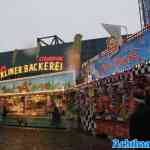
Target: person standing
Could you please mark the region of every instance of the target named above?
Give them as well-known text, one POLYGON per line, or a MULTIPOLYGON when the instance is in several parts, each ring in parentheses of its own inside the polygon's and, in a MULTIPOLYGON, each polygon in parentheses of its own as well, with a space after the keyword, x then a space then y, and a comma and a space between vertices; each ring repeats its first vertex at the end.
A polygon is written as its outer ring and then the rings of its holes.
POLYGON ((134 112, 131 115, 129 119, 129 134, 131 139, 135 139, 142 140, 147 141, 145 140, 150 140, 150 122, 149 118, 150 114, 150 90, 146 90, 146 92, 142 89, 137 89, 135 93, 134 92, 135 108, 134 112))
POLYGON ((52 126, 55 128, 59 128, 60 126, 61 121, 61 117, 58 107, 56 105, 55 103, 54 108, 52 112, 52 126))
POLYGON ((3 121, 3 110, 4 106, 3 108, 4 104, 4 98, 2 97, 0 97, 0 121, 3 121))
POLYGON ((52 113, 54 110, 55 104, 54 99, 53 101, 49 95, 47 102, 47 110, 48 118, 51 122, 52 118, 52 113))
POLYGON ((7 121, 6 120, 7 114, 7 108, 5 103, 4 102, 3 108, 3 112, 2 117, 3 115, 3 122, 7 121))

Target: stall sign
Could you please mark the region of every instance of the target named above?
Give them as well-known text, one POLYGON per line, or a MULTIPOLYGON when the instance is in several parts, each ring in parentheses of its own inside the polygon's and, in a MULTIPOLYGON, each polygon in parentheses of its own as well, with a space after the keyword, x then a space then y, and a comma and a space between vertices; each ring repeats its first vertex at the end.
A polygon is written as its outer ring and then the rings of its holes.
POLYGON ((36 60, 38 62, 64 62, 64 57, 60 56, 39 56, 41 57, 37 57, 36 60))
POLYGON ((6 78, 7 77, 8 77, 20 74, 28 73, 37 72, 41 72, 45 71, 54 72, 63 71, 63 62, 59 61, 54 61, 56 62, 41 62, 32 64, 28 64, 26 65, 20 66, 9 68, 5 70, 2 70, 0 73, 0 80, 2 80, 6 78))

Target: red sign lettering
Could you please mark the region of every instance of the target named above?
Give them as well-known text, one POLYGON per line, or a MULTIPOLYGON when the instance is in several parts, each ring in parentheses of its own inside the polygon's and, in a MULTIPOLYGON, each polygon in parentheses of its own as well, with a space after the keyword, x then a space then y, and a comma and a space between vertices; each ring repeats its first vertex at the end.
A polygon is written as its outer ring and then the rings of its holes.
POLYGON ((63 62, 64 61, 64 57, 62 56, 41 56, 37 58, 36 61, 39 62, 57 62, 55 61, 59 62, 63 62))
POLYGON ((5 71, 7 69, 6 66, 0 66, 0 72, 5 71))

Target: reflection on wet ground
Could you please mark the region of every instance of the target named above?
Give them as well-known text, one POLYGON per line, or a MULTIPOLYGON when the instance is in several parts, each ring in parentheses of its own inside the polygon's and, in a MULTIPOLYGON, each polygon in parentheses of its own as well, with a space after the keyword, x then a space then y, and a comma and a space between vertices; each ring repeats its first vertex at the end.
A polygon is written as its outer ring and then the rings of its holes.
POLYGON ((104 150, 102 149, 107 150, 111 149, 111 142, 105 139, 102 139, 79 133, 75 131, 69 131, 57 129, 58 130, 42 129, 22 128, 2 127, 0 127, 0 150, 104 150))

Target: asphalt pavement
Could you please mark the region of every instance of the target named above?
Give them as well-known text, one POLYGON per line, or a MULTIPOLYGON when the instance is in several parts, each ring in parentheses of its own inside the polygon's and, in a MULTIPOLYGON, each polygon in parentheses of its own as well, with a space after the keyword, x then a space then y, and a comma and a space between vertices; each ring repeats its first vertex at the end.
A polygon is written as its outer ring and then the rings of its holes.
POLYGON ((82 133, 75 131, 68 131, 60 129, 49 129, 29 128, 24 128, 8 127, 4 126, 6 127, 0 127, 0 150, 110 150, 111 148, 111 143, 109 140, 95 137, 82 133))

